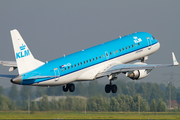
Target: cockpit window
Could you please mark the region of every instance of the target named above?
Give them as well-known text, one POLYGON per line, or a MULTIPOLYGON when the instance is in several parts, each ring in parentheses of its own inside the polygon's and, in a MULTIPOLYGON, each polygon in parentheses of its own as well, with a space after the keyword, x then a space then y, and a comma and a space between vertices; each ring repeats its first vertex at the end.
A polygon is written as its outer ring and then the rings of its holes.
POLYGON ((151 36, 153 37, 153 40, 155 40, 155 37, 151 36))

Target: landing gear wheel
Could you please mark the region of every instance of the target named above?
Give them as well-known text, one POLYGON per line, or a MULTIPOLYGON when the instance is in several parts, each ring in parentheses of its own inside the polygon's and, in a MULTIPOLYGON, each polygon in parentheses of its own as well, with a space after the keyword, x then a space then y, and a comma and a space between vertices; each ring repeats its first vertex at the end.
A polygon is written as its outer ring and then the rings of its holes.
POLYGON ((64 86, 63 87, 63 91, 66 92, 68 91, 68 85, 64 86))
POLYGON ((112 93, 116 93, 117 91, 117 86, 116 85, 112 85, 111 89, 112 91, 112 93))
POLYGON ((105 87, 105 91, 106 93, 110 93, 111 89, 111 87, 108 83, 105 87))
POLYGON ((69 84, 68 88, 69 86, 69 91, 72 92, 74 92, 75 88, 75 85, 73 84, 69 84))
POLYGON ((75 88, 75 85, 73 84, 68 84, 65 86, 63 86, 63 91, 66 92, 69 90, 70 92, 74 92, 75 88))
POLYGON ((107 93, 111 93, 109 92, 112 91, 112 93, 116 93, 117 91, 117 87, 114 83, 114 85, 110 84, 106 84, 105 89, 106 94, 107 93))

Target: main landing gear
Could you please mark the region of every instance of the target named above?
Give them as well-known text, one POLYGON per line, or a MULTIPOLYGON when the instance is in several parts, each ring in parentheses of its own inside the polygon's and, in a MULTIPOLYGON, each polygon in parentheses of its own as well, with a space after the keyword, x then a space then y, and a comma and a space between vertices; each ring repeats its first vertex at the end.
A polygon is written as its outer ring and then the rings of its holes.
POLYGON ((117 79, 117 77, 116 76, 120 73, 114 73, 116 74, 112 74, 107 76, 110 81, 110 83, 108 84, 106 84, 105 88, 105 92, 108 93, 110 93, 112 90, 112 93, 116 93, 117 91, 117 87, 114 83, 112 86, 112 81, 117 79))
POLYGON ((70 92, 74 92, 75 88, 75 85, 71 83, 72 84, 68 84, 64 86, 63 87, 63 91, 66 92, 69 90, 70 92))
POLYGON ((113 86, 111 81, 110 80, 110 84, 106 84, 105 89, 106 94, 107 93, 111 93, 109 92, 112 91, 112 93, 116 93, 117 91, 117 87, 114 83, 113 86))

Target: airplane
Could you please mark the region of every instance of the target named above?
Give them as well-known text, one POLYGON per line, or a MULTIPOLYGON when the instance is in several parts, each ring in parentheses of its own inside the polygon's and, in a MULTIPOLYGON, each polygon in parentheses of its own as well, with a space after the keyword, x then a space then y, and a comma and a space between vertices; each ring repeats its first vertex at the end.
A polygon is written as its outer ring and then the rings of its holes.
POLYGON ((105 84, 105 93, 111 93, 109 92, 116 93, 117 91, 117 86, 114 84, 112 84, 112 81, 116 80, 118 74, 122 73, 133 80, 138 80, 143 78, 149 75, 153 68, 177 66, 179 65, 173 52, 172 53, 173 64, 148 64, 145 62, 148 58, 148 56, 154 53, 160 48, 160 44, 157 39, 153 37, 150 33, 144 32, 137 32, 124 36, 120 36, 115 39, 99 45, 86 49, 80 51, 69 55, 65 55, 57 59, 50 61, 43 62, 36 59, 34 57, 18 31, 15 29, 10 31, 11 36, 15 55, 16 62, 14 61, 0 61, 0 65, 9 66, 9 71, 14 71, 17 67, 19 75, 0 75, 0 77, 4 78, 8 78, 12 83, 21 85, 44 86, 48 87, 51 86, 62 86, 64 92, 71 91, 69 92, 74 92, 75 88, 73 82, 84 81, 89 81, 97 79, 102 77, 107 76, 109 80, 109 84, 105 84), (141 61, 130 64, 127 63, 134 61, 139 60, 141 61))

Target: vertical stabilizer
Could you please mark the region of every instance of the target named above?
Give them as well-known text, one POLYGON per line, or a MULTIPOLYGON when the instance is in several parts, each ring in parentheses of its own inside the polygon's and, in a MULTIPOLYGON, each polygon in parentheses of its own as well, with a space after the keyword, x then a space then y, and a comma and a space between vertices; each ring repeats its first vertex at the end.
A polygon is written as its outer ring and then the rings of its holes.
POLYGON ((22 74, 30 71, 35 69, 44 64, 44 63, 40 61, 35 59, 32 54, 28 47, 19 33, 16 29, 10 31, 13 45, 15 56, 15 58, 16 60, 19 73, 20 74, 22 74))

